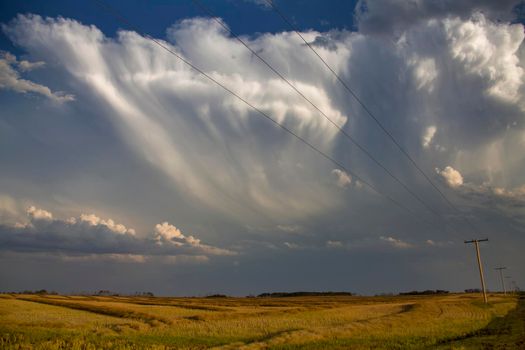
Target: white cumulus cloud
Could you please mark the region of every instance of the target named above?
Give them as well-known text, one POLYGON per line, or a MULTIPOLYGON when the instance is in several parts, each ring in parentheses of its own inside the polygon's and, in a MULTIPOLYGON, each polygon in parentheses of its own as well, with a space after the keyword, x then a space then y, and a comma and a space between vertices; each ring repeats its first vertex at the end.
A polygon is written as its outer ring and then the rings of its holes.
POLYGON ((440 169, 436 168, 436 172, 443 177, 443 178, 450 187, 456 188, 462 185, 463 185, 463 178, 460 172, 452 167, 451 166, 447 166, 442 170, 438 170, 440 169))
POLYGON ((344 188, 348 187, 351 184, 352 180, 351 176, 344 171, 339 169, 333 169, 331 174, 335 175, 336 179, 336 183, 338 187, 344 188))
POLYGON ((487 85, 487 93, 505 101, 516 102, 520 99, 520 89, 523 84, 524 73, 517 54, 524 36, 522 25, 502 25, 490 22, 482 14, 477 14, 472 20, 464 22, 457 19, 450 19, 445 21, 445 27, 447 38, 451 42, 450 51, 453 59, 461 62, 467 73, 476 75, 485 81, 487 85))
MULTIPOLYGON (((84 214, 67 219, 54 218, 51 212, 31 206, 27 210, 28 222, 21 224, 10 224, 0 223, 0 249, 4 251, 25 252, 29 251, 40 252, 55 252, 71 261, 90 260, 98 257, 102 260, 107 260, 141 262, 161 260, 167 257, 183 255, 187 257, 177 260, 188 260, 187 256, 198 256, 198 260, 202 261, 201 256, 211 256, 232 255, 237 254, 232 251, 204 244, 198 239, 192 236, 186 236, 173 226, 166 223, 157 225, 155 232, 151 232, 141 235, 136 234, 135 230, 115 222, 110 219, 104 219, 92 214, 84 214), (177 237, 179 241, 172 244, 158 244, 160 234, 169 242, 177 237)), ((174 258, 165 261, 174 261, 178 258, 174 258)))
POLYGON ((423 147, 428 148, 432 141, 434 137, 437 130, 438 129, 434 126, 430 126, 426 128, 424 133, 423 136, 423 147))
MULTIPOLYGON (((124 225, 116 223, 111 219, 106 220, 99 217, 93 214, 81 214, 79 218, 79 222, 87 223, 91 226, 106 226, 110 230, 117 233, 124 234, 130 234, 134 235, 136 230, 127 228, 124 225)), ((72 218, 68 221, 75 225, 77 219, 72 218)))
POLYGON ((157 224, 155 227, 155 233, 158 234, 159 239, 161 237, 166 240, 170 241, 175 238, 178 239, 184 239, 185 237, 180 230, 175 227, 176 226, 171 225, 167 222, 163 222, 162 224, 157 224))
POLYGON ((34 207, 36 206, 31 206, 27 209, 27 213, 32 219, 41 220, 52 220, 53 218, 52 213, 49 212, 45 210, 34 207))
POLYGON ((331 248, 342 248, 344 246, 342 242, 340 241, 339 241, 330 240, 326 241, 326 247, 331 248))
POLYGON ((411 248, 414 246, 413 245, 404 241, 400 239, 395 238, 390 236, 382 236, 379 238, 383 241, 396 248, 411 248))

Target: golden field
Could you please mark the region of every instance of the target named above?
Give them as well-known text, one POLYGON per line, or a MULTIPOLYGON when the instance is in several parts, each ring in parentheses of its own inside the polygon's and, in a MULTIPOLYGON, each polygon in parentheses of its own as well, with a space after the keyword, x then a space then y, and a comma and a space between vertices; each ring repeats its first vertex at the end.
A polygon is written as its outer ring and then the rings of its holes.
POLYGON ((230 349, 493 349, 525 349, 525 296, 490 294, 488 306, 482 303, 476 294, 460 294, 425 296, 367 297, 351 296, 331 296, 264 298, 185 298, 74 296, 3 294, 0 298, 0 349, 7 349, 230 349))

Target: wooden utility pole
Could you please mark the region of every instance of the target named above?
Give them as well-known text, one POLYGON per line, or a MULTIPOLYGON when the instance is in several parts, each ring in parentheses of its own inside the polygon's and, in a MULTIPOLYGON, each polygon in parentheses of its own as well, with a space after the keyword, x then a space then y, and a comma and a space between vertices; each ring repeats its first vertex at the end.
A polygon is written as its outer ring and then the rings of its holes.
POLYGON ((500 278, 504 294, 505 296, 506 294, 506 289, 503 276, 503 272, 501 272, 507 268, 505 267, 496 267, 495 270, 499 270, 500 278))
POLYGON ((512 294, 511 279, 513 277, 509 276, 505 276, 505 280, 506 279, 508 280, 508 284, 506 285, 509 285, 509 293, 512 294))
POLYGON ((483 270, 480 255, 479 246, 479 242, 484 242, 489 240, 487 239, 475 239, 468 241, 464 241, 465 244, 472 243, 474 243, 476 249, 478 266, 479 268, 480 277, 484 302, 487 303, 487 297, 485 283, 483 274, 483 270))

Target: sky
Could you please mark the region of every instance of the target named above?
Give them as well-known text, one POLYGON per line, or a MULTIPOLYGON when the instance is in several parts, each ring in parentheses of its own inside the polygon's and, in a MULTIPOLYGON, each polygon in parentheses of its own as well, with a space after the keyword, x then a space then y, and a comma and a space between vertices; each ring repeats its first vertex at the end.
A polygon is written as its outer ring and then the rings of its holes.
POLYGON ((0 288, 0 292, 43 289, 67 293, 91 292, 103 289, 123 293, 150 291, 158 295, 245 295, 279 291, 345 291, 368 294, 434 289, 457 291, 480 287, 475 250, 463 240, 489 238, 480 247, 488 289, 500 290, 497 266, 506 266, 505 275, 518 286, 525 286, 525 95, 524 5, 521 1, 445 0, 273 1, 292 29, 265 0, 181 1, 57 1, 0 2, 0 288))

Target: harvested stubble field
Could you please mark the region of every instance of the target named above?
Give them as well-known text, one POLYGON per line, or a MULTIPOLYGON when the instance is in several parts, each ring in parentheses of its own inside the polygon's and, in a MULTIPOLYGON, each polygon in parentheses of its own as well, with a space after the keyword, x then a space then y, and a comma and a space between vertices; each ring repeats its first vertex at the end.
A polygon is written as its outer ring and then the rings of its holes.
POLYGON ((229 349, 489 349, 525 349, 525 296, 491 295, 489 305, 482 304, 478 295, 457 294, 440 296, 356 297, 347 296, 264 298, 182 298, 112 297, 11 295, 0 295, 0 349, 201 349, 206 348, 229 349))

